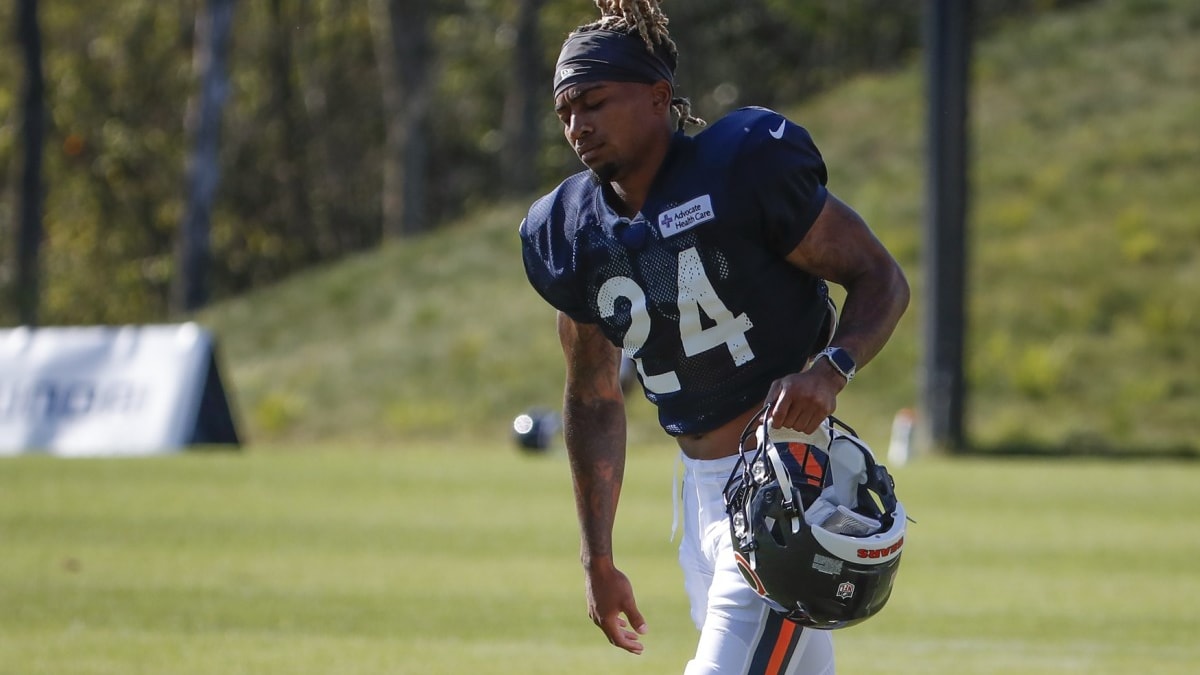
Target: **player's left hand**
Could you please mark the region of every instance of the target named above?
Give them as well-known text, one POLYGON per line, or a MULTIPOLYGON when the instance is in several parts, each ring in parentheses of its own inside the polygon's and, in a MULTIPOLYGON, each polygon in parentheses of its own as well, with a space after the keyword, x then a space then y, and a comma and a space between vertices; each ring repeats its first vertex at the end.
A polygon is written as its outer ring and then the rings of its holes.
POLYGON ((846 379, 828 364, 825 359, 820 359, 808 370, 788 375, 773 382, 767 396, 767 401, 772 402, 771 425, 773 429, 788 428, 808 434, 815 432, 822 422, 836 410, 836 397, 847 384, 846 379))

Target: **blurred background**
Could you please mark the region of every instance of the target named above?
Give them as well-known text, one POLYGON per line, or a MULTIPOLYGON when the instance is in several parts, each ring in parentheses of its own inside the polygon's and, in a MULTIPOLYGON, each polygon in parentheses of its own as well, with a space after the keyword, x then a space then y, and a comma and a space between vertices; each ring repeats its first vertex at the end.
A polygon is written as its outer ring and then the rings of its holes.
MULTIPOLYGON (((527 288, 515 233, 528 202, 579 168, 551 113, 550 70, 565 33, 598 15, 591 2, 540 0, 305 0, 76 3, 22 0, 0 6, 0 24, 7 32, 0 67, 0 326, 152 323, 194 319, 215 330, 246 440, 263 445, 344 440, 383 444, 430 437, 507 435, 512 418, 529 406, 558 406, 562 372, 551 311, 527 288), (43 128, 28 126, 30 83, 39 86, 43 128), (31 152, 39 160, 40 192, 28 191, 31 152), (37 205, 38 232, 29 231, 29 204, 37 205)), ((1200 9, 1188 0, 975 0, 970 18, 965 356, 967 451, 1194 455, 1200 422, 1200 229, 1200 9)), ((696 0, 665 4, 680 54, 679 89, 709 121, 742 104, 774 107, 810 129, 830 166, 832 190, 860 211, 904 265, 918 294, 893 343, 848 391, 840 412, 876 446, 886 445, 896 413, 919 407, 924 228, 927 163, 924 3, 875 0, 832 2, 696 0)), ((661 440, 648 405, 634 394, 632 438, 661 440)))
MULTIPOLYGON (((22 382, 24 326, 77 327, 199 324, 216 338, 222 378, 246 452, 197 451, 137 459, 62 459, 32 452, 0 462, 0 674, 372 674, 679 672, 696 647, 669 526, 675 449, 634 384, 627 393, 630 445, 614 545, 651 627, 641 658, 611 648, 586 617, 571 481, 556 418, 564 375, 552 311, 527 284, 516 230, 531 201, 580 168, 551 113, 550 72, 565 33, 599 14, 589 0, 113 0, 0 2, 0 409, 0 423, 62 404, 66 423, 98 399, 69 355, 56 373, 67 395, 22 382), (514 419, 547 434, 529 447, 514 444, 514 419)), ((928 675, 1200 673, 1200 520, 1200 221, 1200 3, 1190 0, 973 0, 962 31, 932 21, 933 11, 969 7, 953 0, 667 0, 671 32, 680 49, 679 88, 709 122, 739 105, 769 105, 809 129, 830 167, 830 189, 860 212, 907 271, 915 297, 891 342, 839 398, 839 412, 889 464, 912 523, 895 592, 878 619, 837 634, 839 672, 928 675), (892 441, 912 444, 905 420, 928 421, 923 389, 932 359, 961 365, 963 435, 952 451, 897 463, 892 441), (961 166, 944 165, 946 183, 963 182, 959 214, 936 207, 934 137, 953 140, 962 120, 961 166), (930 335, 933 316, 952 315, 961 298, 961 358, 930 335), (957 256, 928 244, 935 222, 963 234, 957 256), (935 101, 960 81, 966 110, 935 101)))

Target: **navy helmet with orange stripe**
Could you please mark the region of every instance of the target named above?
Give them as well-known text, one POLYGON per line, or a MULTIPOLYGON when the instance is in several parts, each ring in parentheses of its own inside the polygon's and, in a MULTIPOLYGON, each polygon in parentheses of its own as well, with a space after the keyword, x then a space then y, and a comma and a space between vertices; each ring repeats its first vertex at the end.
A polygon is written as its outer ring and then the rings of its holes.
MULTIPOLYGON (((770 606, 788 619, 806 627, 834 629, 855 625, 877 614, 889 600, 904 546, 907 517, 895 494, 893 479, 852 429, 831 417, 820 429, 825 441, 811 444, 770 442, 768 423, 757 425, 757 450, 743 452, 726 485, 725 498, 737 564, 745 580, 770 606)), ((751 436, 757 421, 769 419, 769 407, 747 427, 742 444, 751 436)))

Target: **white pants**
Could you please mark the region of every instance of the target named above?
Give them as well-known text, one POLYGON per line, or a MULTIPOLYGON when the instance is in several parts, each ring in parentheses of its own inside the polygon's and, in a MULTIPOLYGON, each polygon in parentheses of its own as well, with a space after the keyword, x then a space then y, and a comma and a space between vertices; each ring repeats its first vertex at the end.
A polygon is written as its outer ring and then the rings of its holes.
POLYGON ((683 457, 682 507, 683 511, 683 534, 679 551, 679 559, 691 605, 691 617, 701 632, 696 654, 686 667, 685 675, 834 675, 834 655, 830 632, 805 628, 784 619, 770 609, 745 581, 735 565, 728 521, 724 507, 723 488, 739 456, 703 461, 683 457))

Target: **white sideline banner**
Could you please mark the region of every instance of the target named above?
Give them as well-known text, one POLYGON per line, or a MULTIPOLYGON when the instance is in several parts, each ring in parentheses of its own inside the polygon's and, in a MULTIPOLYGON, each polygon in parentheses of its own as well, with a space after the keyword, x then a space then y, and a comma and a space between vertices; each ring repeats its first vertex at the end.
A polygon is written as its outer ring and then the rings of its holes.
POLYGON ((63 456, 131 456, 175 452, 192 443, 238 443, 229 403, 220 380, 211 333, 194 323, 166 325, 17 328, 0 330, 0 456, 39 452, 63 456))

